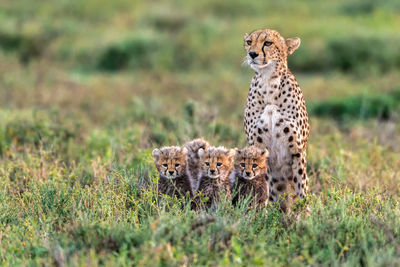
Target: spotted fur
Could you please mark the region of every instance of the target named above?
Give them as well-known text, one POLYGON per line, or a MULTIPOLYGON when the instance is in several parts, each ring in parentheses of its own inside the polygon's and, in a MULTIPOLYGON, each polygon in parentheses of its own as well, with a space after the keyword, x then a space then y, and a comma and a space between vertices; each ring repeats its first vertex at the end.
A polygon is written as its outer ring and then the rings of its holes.
POLYGON ((294 76, 287 67, 287 56, 293 53, 300 45, 300 38, 291 38, 285 39, 275 30, 266 29, 253 32, 244 36, 247 63, 256 71, 250 86, 244 116, 244 126, 247 137, 248 143, 263 148, 267 148, 270 153, 269 157, 270 177, 270 200, 275 201, 293 186, 298 198, 303 198, 308 190, 308 179, 306 171, 306 149, 309 133, 308 116, 302 92, 294 76))
POLYGON ((218 204, 220 200, 220 195, 223 194, 229 199, 231 195, 231 186, 229 178, 232 171, 235 151, 221 147, 209 147, 207 150, 199 149, 199 155, 201 164, 201 168, 199 174, 199 183, 198 192, 200 196, 197 200, 198 205, 201 198, 207 198, 207 201, 201 203, 207 208, 209 208, 214 204, 218 204))
POLYGON ((237 150, 234 162, 234 169, 231 176, 231 181, 233 189, 233 204, 235 204, 241 199, 251 197, 250 206, 260 208, 267 206, 269 196, 268 175, 268 166, 267 162, 268 158, 268 152, 266 149, 262 149, 255 146, 251 146, 241 150, 237 150))
POLYGON ((200 170, 200 159, 198 153, 199 149, 206 149, 210 146, 208 142, 202 138, 198 138, 186 143, 185 146, 188 150, 187 171, 193 187, 193 190, 197 190, 199 183, 198 175, 200 170))
POLYGON ((170 146, 172 147, 164 147, 160 149, 154 149, 152 153, 155 165, 159 173, 160 177, 158 183, 158 192, 161 194, 165 194, 174 197, 172 196, 182 197, 188 194, 192 196, 193 194, 191 182, 187 174, 186 169, 188 152, 185 147, 170 146))

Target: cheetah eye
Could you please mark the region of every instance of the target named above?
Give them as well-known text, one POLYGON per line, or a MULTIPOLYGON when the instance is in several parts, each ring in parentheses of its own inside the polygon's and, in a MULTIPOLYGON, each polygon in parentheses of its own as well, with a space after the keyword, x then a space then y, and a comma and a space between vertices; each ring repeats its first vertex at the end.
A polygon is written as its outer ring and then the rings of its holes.
POLYGON ((245 163, 240 163, 240 166, 244 168, 245 167, 245 163))
POLYGON ((218 167, 222 166, 222 164, 223 163, 219 162, 216 164, 218 167))
POLYGON ((180 165, 181 164, 177 163, 176 162, 175 167, 179 167, 180 165))
POLYGON ((247 45, 251 45, 252 43, 252 41, 250 40, 246 40, 247 45))
POLYGON ((265 41, 264 44, 264 46, 270 46, 274 43, 270 41, 269 41, 265 41))
POLYGON ((210 163, 209 162, 205 162, 206 167, 207 166, 210 166, 210 163))
POLYGON ((252 166, 253 168, 257 168, 259 166, 257 164, 253 164, 252 166))
POLYGON ((161 165, 164 167, 168 167, 168 165, 169 164, 165 163, 161 165))

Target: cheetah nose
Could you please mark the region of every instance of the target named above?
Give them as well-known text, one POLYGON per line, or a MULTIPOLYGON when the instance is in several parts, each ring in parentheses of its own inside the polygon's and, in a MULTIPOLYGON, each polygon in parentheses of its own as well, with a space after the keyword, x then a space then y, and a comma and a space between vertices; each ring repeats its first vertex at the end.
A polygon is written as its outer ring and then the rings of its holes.
POLYGON ((247 176, 250 176, 251 173, 247 171, 245 172, 247 176))
POLYGON ((210 173, 213 174, 215 173, 215 170, 210 170, 210 173))
POLYGON ((249 56, 253 59, 257 57, 259 54, 255 52, 251 51, 253 52, 249 52, 249 56))
POLYGON ((170 176, 171 175, 174 174, 174 171, 169 171, 170 176))

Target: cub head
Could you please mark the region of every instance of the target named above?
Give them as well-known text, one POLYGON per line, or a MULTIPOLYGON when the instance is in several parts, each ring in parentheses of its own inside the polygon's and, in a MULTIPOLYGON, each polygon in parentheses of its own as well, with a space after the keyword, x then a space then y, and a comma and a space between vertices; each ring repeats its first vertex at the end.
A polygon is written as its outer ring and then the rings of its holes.
POLYGON ((205 150, 203 149, 199 149, 198 154, 199 154, 201 170, 201 174, 210 178, 218 178, 221 176, 228 175, 231 170, 232 170, 235 151, 231 149, 227 149, 223 147, 210 147, 205 150))
POLYGON ((253 32, 249 34, 246 33, 244 36, 244 47, 246 51, 246 56, 245 61, 252 68, 256 71, 274 64, 279 65, 283 63, 286 64, 287 60, 287 56, 293 53, 300 45, 300 38, 296 37, 294 38, 290 38, 284 39, 277 31, 269 29, 259 30, 253 32))
POLYGON ((237 175, 242 178, 250 180, 254 178, 258 175, 267 172, 268 168, 267 162, 268 154, 268 150, 255 147, 256 146, 250 146, 236 152, 234 164, 234 168, 237 175))
POLYGON ((182 175, 186 170, 187 155, 188 151, 185 147, 170 146, 172 147, 164 147, 160 149, 154 149, 152 153, 155 164, 158 171, 160 175, 168 179, 173 179, 182 175))
POLYGON ((198 153, 199 149, 203 149, 203 150, 209 147, 209 143, 204 139, 202 138, 198 138, 188 142, 185 146, 188 150, 189 156, 193 156, 197 158, 198 158, 198 153))

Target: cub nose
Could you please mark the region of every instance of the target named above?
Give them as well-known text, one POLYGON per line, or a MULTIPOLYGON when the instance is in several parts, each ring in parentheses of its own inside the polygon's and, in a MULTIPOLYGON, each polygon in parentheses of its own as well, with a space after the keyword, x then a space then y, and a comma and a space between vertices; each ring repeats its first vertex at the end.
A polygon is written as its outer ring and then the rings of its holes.
POLYGON ((213 174, 215 173, 215 170, 210 170, 210 173, 213 174))
POLYGON ((245 172, 247 176, 250 176, 251 173, 247 171, 245 172))
POLYGON ((253 51, 251 51, 250 53, 249 51, 249 56, 253 59, 257 57, 259 54, 253 51))
POLYGON ((171 175, 174 174, 174 171, 169 171, 170 176, 171 175))

